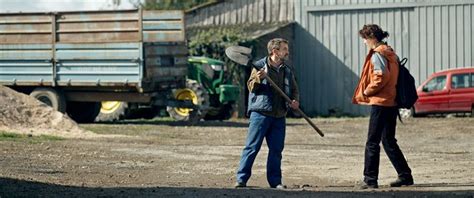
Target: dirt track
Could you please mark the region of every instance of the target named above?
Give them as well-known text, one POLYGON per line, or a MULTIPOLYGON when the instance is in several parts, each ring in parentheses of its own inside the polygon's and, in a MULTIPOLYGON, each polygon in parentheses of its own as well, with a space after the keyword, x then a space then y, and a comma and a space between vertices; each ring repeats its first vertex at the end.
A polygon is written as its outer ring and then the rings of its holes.
POLYGON ((286 143, 283 155, 283 181, 289 188, 284 191, 268 189, 265 176, 265 167, 267 151, 266 144, 262 148, 254 165, 253 174, 248 184, 252 188, 241 190, 231 188, 235 182, 235 174, 247 129, 247 120, 237 120, 225 122, 205 122, 190 128, 176 122, 159 120, 143 121, 130 121, 117 124, 93 124, 81 126, 97 133, 106 134, 118 134, 127 136, 83 140, 79 139, 31 141, 27 138, 0 141, 0 196, 70 196, 210 196, 214 197, 231 196, 307 196, 350 197, 357 195, 370 197, 417 196, 451 196, 474 197, 474 118, 430 118, 406 120, 404 125, 399 123, 397 137, 412 169, 416 186, 394 189, 387 186, 390 181, 396 178, 396 174, 385 154, 382 152, 379 180, 381 188, 375 191, 362 191, 353 189, 353 184, 362 178, 364 143, 367 131, 367 118, 343 119, 314 119, 315 123, 326 133, 326 137, 321 138, 301 119, 288 119, 286 143))

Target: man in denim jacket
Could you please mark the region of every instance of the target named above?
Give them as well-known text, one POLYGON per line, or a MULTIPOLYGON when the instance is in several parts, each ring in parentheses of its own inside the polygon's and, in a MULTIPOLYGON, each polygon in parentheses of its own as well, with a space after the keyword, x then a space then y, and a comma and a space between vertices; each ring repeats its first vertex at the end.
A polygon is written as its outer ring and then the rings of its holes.
POLYGON ((289 54, 288 45, 288 41, 280 38, 276 38, 269 41, 267 47, 269 55, 254 64, 261 70, 253 69, 247 84, 250 92, 248 106, 248 112, 250 116, 248 133, 245 147, 243 150, 242 155, 237 173, 237 182, 236 187, 245 187, 251 175, 251 168, 265 138, 269 148, 269 152, 267 162, 267 180, 271 188, 277 188, 281 189, 286 187, 282 183, 281 165, 282 153, 284 147, 285 131, 286 126, 285 117, 289 107, 295 109, 299 106, 299 94, 297 84, 291 67, 285 64, 289 54), (284 98, 268 83, 265 77, 272 79, 278 86, 282 90, 292 99, 291 103, 286 102, 284 98))

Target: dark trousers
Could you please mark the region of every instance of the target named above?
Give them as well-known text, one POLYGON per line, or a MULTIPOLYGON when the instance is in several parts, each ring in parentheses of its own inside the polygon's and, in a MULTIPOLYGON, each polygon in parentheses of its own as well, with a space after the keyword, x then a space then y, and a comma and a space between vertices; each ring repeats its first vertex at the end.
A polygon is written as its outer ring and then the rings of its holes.
POLYGON ((368 135, 365 150, 365 156, 364 179, 365 183, 370 184, 377 184, 379 170, 380 154, 380 142, 382 142, 384 149, 387 155, 397 172, 399 177, 408 179, 412 179, 411 171, 404 156, 397 143, 395 136, 398 111, 397 107, 386 107, 373 105, 371 109, 370 121, 369 122, 368 135))

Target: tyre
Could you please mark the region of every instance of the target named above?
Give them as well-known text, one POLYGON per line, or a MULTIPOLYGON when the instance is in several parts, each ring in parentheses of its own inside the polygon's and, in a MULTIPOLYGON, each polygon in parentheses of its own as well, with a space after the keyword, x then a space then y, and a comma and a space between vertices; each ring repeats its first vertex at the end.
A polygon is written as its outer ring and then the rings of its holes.
POLYGON ((196 105, 200 107, 197 111, 190 108, 167 107, 167 111, 172 118, 179 121, 189 121, 194 122, 198 121, 206 115, 206 110, 209 106, 210 102, 209 101, 209 96, 207 92, 201 84, 194 80, 186 80, 186 89, 179 89, 174 91, 174 95, 175 99, 180 100, 190 100, 196 105))
POLYGON ((231 118, 235 110, 235 105, 233 104, 224 104, 217 108, 210 109, 206 114, 204 118, 206 120, 227 120, 231 118))
POLYGON ((99 102, 68 102, 68 107, 67 112, 68 116, 77 122, 80 123, 90 123, 94 121, 99 113, 101 108, 101 103, 99 102))
POLYGON ((45 104, 62 113, 66 113, 66 101, 64 96, 62 92, 51 88, 46 88, 40 87, 42 88, 37 88, 33 90, 29 95, 33 97, 45 104))
POLYGON ((95 120, 98 121, 109 122, 124 119, 126 116, 128 108, 128 104, 127 102, 115 101, 103 101, 100 103, 101 105, 100 111, 95 120))

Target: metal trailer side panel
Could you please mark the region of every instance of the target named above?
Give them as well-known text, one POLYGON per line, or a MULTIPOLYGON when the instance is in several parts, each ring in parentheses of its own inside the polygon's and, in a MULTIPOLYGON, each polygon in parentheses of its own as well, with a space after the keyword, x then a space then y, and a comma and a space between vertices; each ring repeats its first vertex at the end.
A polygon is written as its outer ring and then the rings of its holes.
POLYGON ((184 25, 184 11, 143 11, 142 25, 144 49, 144 58, 145 70, 143 82, 144 91, 152 89, 158 90, 182 87, 185 87, 185 77, 187 73, 187 59, 188 53, 185 40, 184 25))
POLYGON ((52 26, 52 22, 53 20, 51 15, 47 13, 36 13, 32 14, 0 14, 0 44, 33 44, 46 43, 50 44, 53 42, 51 36, 53 31, 52 26))
POLYGON ((56 81, 59 86, 138 86, 140 82, 140 69, 141 65, 140 56, 141 43, 111 43, 89 44, 78 44, 74 43, 68 44, 58 43, 56 46, 56 67, 57 77, 56 81))
POLYGON ((53 65, 51 61, 52 53, 52 44, 22 44, 18 45, 10 44, 5 45, 0 45, 0 84, 5 85, 37 86, 47 86, 53 84, 53 65))
POLYGON ((51 61, 52 57, 52 34, 53 30, 51 25, 52 21, 51 15, 44 13, 36 13, 32 14, 6 14, 0 15, 0 84, 5 85, 21 85, 30 86, 53 85, 53 65, 51 61))
POLYGON ((175 11, 171 10, 169 11, 143 11, 142 27, 143 31, 143 42, 176 42, 183 43, 185 42, 184 11, 175 11))
POLYGON ((24 85, 61 86, 68 89, 76 87, 88 87, 93 90, 100 86, 102 90, 108 87, 112 90, 129 90, 133 88, 139 91, 155 91, 160 88, 181 86, 172 81, 183 81, 186 74, 186 60, 187 52, 184 34, 184 13, 180 11, 156 11, 122 10, 117 11, 60 12, 56 13, 32 13, 0 14, 0 83, 6 85, 24 85))
POLYGON ((128 11, 100 12, 101 11, 93 12, 74 12, 58 13, 56 16, 56 22, 57 26, 56 31, 56 43, 112 43, 117 42, 121 43, 126 42, 139 42, 140 38, 139 31, 140 33, 139 24, 140 18, 138 10, 130 10, 128 11))

